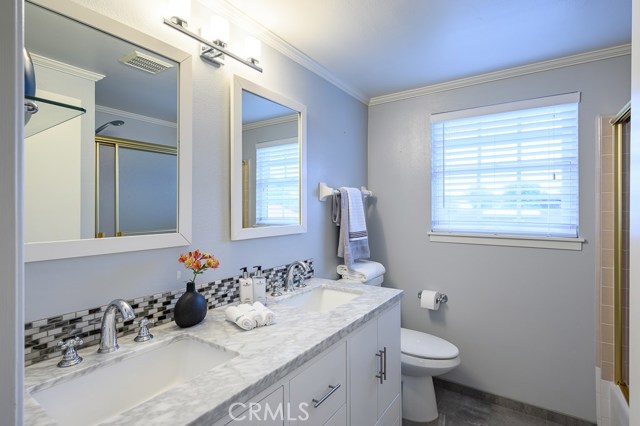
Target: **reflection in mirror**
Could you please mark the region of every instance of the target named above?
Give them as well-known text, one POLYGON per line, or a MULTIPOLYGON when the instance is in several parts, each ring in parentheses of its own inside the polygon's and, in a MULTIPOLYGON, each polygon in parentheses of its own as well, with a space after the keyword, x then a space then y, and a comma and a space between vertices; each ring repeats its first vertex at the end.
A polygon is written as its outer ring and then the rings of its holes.
POLYGON ((177 179, 177 150, 173 147, 114 138, 95 136, 98 145, 96 161, 97 171, 96 194, 96 236, 100 238, 133 235, 176 232, 177 222, 177 179))
POLYGON ((49 0, 30 0, 25 3, 25 46, 33 59, 36 75, 36 97, 86 108, 86 114, 25 138, 25 190, 24 227, 27 261, 185 245, 189 243, 191 226, 186 214, 178 214, 190 208, 190 128, 183 125, 183 115, 188 116, 191 98, 186 75, 190 73, 190 55, 76 4, 67 4, 49 0), (56 253, 49 254, 52 242, 62 244, 56 253))
POLYGON ((233 98, 232 150, 232 239, 243 239, 306 232, 306 209, 304 188, 305 166, 305 131, 306 107, 236 76, 234 80, 233 98))
POLYGON ((27 2, 25 8, 25 44, 34 61, 37 78, 37 95, 47 98, 83 106, 89 113, 25 139, 25 242, 40 242, 151 233, 156 230, 144 225, 145 220, 136 220, 141 224, 125 233, 119 229, 119 219, 125 222, 132 217, 147 217, 154 223, 158 206, 162 211, 171 210, 169 232, 175 232, 177 217, 177 157, 164 155, 161 162, 154 150, 122 148, 120 144, 114 144, 114 183, 117 187, 109 204, 115 204, 115 232, 104 232, 96 220, 100 218, 100 183, 105 184, 96 168, 102 164, 94 159, 100 150, 93 134, 99 133, 167 147, 177 153, 177 76, 178 64, 142 48, 27 2), (118 206, 123 204, 119 198, 133 192, 139 194, 148 193, 144 200, 162 201, 165 205, 137 202, 126 213, 118 210, 118 206), (168 190, 152 182, 159 176, 170 184, 168 190), (150 194, 162 193, 159 197, 150 194))
POLYGON ((300 223, 300 167, 298 133, 298 112, 243 89, 242 94, 242 184, 243 228, 263 226, 296 225, 300 223))

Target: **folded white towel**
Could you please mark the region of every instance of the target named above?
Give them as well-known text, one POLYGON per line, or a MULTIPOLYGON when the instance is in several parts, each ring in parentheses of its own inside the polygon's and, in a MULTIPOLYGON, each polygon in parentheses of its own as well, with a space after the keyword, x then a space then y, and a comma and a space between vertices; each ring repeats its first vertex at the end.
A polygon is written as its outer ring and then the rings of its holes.
POLYGON ((254 307, 261 317, 262 321, 265 325, 272 325, 275 320, 275 315, 273 311, 266 307, 260 302, 254 302, 252 306, 254 307))
POLYGON ((339 282, 358 283, 362 285, 375 286, 381 286, 384 281, 384 275, 382 275, 367 281, 362 281, 345 278, 342 278, 337 281, 339 282))
POLYGON ((369 281, 384 274, 386 271, 382 264, 377 262, 364 260, 358 260, 349 266, 345 265, 337 265, 337 273, 343 277, 343 278, 363 282, 369 281))
POLYGON ((243 329, 245 330, 249 330, 253 329, 256 325, 255 320, 245 315, 239 308, 235 306, 230 306, 225 311, 225 315, 227 320, 233 322, 243 329))
POLYGON ((238 305, 238 309, 246 316, 252 319, 256 322, 256 326, 264 326, 265 324, 263 319, 259 311, 249 304, 245 303, 238 305))

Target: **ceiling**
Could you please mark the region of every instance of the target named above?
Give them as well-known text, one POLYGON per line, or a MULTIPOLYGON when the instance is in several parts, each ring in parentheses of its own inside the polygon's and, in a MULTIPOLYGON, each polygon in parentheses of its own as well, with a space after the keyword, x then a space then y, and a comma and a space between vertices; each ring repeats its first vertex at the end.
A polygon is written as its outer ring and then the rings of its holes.
POLYGON ((631 43, 631 0, 313 0, 225 0, 233 7, 320 65, 338 82, 362 100, 481 74, 631 43))

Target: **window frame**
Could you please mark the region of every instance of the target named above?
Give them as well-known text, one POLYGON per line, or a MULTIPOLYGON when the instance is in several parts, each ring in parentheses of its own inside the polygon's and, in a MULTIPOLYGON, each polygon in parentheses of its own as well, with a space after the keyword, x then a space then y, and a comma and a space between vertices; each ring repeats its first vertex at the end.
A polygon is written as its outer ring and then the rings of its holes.
MULTIPOLYGON (((433 231, 433 199, 434 183, 432 179, 430 198, 430 230, 428 234, 430 242, 439 242, 486 245, 575 250, 582 250, 582 245, 585 240, 579 236, 575 237, 553 237, 499 233, 481 233, 446 231, 433 231)), ((432 134, 434 122, 441 122, 463 118, 477 117, 494 114, 529 109, 580 102, 580 92, 565 94, 532 99, 441 113, 431 114, 429 118, 429 130, 431 173, 433 173, 433 139, 432 134)), ((580 222, 580 207, 578 197, 578 223, 580 222)), ((578 180, 578 196, 579 198, 580 186, 578 180)), ((578 164, 578 176, 580 171, 578 164)), ((578 116, 578 126, 580 121, 578 116)))

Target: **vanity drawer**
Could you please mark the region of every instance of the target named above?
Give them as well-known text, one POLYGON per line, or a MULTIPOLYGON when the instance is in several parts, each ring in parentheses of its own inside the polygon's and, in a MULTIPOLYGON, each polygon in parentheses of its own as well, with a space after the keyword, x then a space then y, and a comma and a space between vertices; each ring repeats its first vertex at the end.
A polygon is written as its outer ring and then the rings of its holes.
POLYGON ((284 386, 279 386, 268 395, 256 402, 254 401, 239 406, 241 409, 249 407, 240 413, 233 413, 232 420, 224 425, 243 426, 257 425, 264 426, 283 426, 286 414, 283 410, 284 408, 284 386))
POLYGON ((323 425, 342 406, 346 403, 346 342, 341 342, 327 353, 313 363, 290 381, 290 395, 291 425, 323 425))
POLYGON ((323 426, 347 426, 347 413, 346 404, 340 408, 338 412, 333 415, 323 426))

